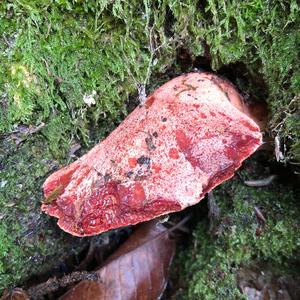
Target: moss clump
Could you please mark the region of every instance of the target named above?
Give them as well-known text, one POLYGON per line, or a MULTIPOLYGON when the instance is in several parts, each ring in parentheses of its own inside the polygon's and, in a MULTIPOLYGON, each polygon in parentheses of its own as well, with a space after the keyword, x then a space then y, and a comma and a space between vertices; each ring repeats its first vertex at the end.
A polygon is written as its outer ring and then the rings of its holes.
POLYGON ((246 265, 257 266, 261 264, 267 264, 271 266, 273 271, 281 275, 297 273, 297 264, 300 258, 300 228, 299 215, 300 211, 296 195, 287 187, 275 184, 268 188, 253 188, 242 185, 238 179, 233 179, 214 190, 214 195, 221 210, 221 217, 213 232, 209 232, 208 221, 200 222, 193 234, 193 241, 189 248, 181 252, 177 261, 178 267, 184 265, 183 277, 180 275, 179 281, 186 282, 180 295, 181 299, 242 299, 237 280, 237 273, 241 266, 246 265), (265 223, 255 214, 256 206, 261 211, 266 219, 265 223))
MULTIPOLYGON (((134 93, 140 84, 146 85, 148 91, 159 82, 159 78, 149 85, 150 74, 156 76, 172 69, 172 74, 176 74, 178 49, 185 49, 192 58, 206 54, 204 44, 208 44, 213 69, 218 70, 225 65, 242 62, 246 65, 248 76, 254 78, 261 77, 265 84, 266 93, 258 90, 256 84, 245 84, 237 80, 237 85, 245 92, 261 97, 268 95, 267 100, 272 111, 271 129, 282 138, 282 142, 287 145, 286 160, 299 161, 299 106, 290 109, 290 102, 300 93, 299 47, 300 6, 297 0, 288 1, 278 0, 272 2, 265 0, 229 1, 209 0, 203 5, 196 0, 182 1, 163 0, 159 1, 74 1, 70 0, 58 1, 24 0, 15 2, 2 1, 0 5, 1 29, 0 49, 2 100, 2 108, 0 114, 0 132, 8 132, 15 123, 37 124, 42 121, 46 123, 45 135, 56 152, 63 156, 62 147, 57 147, 58 139, 55 133, 57 128, 66 126, 63 136, 59 143, 64 145, 66 140, 76 137, 88 144, 90 140, 91 127, 100 126, 99 121, 105 119, 108 124, 125 113, 124 102, 128 99, 128 95, 134 93), (95 105, 90 107, 83 101, 84 95, 91 95, 95 91, 95 105), (53 118, 57 119, 54 125, 50 122, 53 118)), ((192 69, 191 62, 184 70, 192 69)))
POLYGON ((11 139, 0 140, 0 201, 1 211, 0 216, 1 220, 0 225, 0 290, 17 284, 20 280, 24 280, 28 276, 45 272, 50 268, 57 268, 64 257, 66 257, 66 253, 78 252, 83 247, 84 243, 83 239, 73 238, 59 230, 50 219, 40 213, 40 201, 42 198, 42 193, 40 187, 43 181, 43 177, 48 173, 59 167, 59 162, 53 158, 45 138, 41 137, 33 139, 27 136, 27 141, 25 141, 16 149, 15 142, 11 139))
MULTIPOLYGON (((271 128, 274 134, 278 134, 284 143, 290 148, 286 153, 286 160, 300 161, 299 149, 300 145, 299 135, 300 129, 299 116, 300 112, 299 100, 292 100, 300 94, 300 58, 298 54, 300 47, 300 6, 297 0, 288 1, 278 0, 274 1, 254 0, 241 1, 237 0, 230 1, 208 0, 203 13, 204 22, 200 31, 209 47, 214 69, 218 70, 222 66, 242 61, 247 67, 248 76, 254 77, 258 87, 262 85, 257 78, 264 80, 268 94, 267 100, 271 110, 271 128), (292 101, 297 103, 290 106, 292 101)), ((264 94, 255 86, 249 86, 249 93, 259 97, 264 94)), ((236 82, 245 93, 247 88, 240 82, 236 82)))
MULTIPOLYGON (((72 137, 76 137, 89 146, 91 129, 105 123, 111 123, 126 113, 124 102, 128 99, 129 94, 135 93, 140 85, 148 85, 151 73, 163 73, 175 61, 176 49, 181 40, 188 37, 189 18, 196 10, 196 4, 191 2, 187 4, 164 1, 157 5, 151 1, 134 1, 129 3, 121 1, 42 1, 38 0, 30 1, 25 0, 12 3, 5 1, 1 3, 1 17, 6 26, 0 29, 2 34, 7 37, 2 43, 3 52, 0 58, 3 63, 2 93, 5 103, 1 112, 0 125, 0 132, 9 132, 15 123, 33 124, 46 123, 43 131, 56 155, 63 157, 67 147, 63 147, 72 137), (170 37, 165 32, 165 16, 170 10, 175 18, 170 30, 177 37, 170 37), (83 100, 89 95, 93 95, 95 104, 90 105, 83 100), (5 41, 9 38, 13 39, 9 48, 5 41), (16 30, 10 29, 9 24, 16 30)), ((190 38, 185 41, 186 45, 197 40, 190 38)))

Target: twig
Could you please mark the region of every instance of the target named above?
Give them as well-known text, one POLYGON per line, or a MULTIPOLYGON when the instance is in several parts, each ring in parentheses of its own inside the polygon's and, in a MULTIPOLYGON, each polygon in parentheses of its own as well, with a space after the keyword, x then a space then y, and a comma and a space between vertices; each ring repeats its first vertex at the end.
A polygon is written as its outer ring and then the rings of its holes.
POLYGON ((244 184, 251 187, 264 187, 270 185, 277 176, 275 175, 271 175, 268 177, 263 179, 255 180, 250 180, 244 181, 244 184))
POLYGON ((187 216, 178 223, 169 229, 168 232, 171 233, 176 230, 179 229, 183 228, 181 227, 186 228, 182 226, 190 219, 190 216, 187 216))
POLYGON ((299 100, 300 102, 300 95, 296 95, 290 102, 287 106, 287 111, 284 111, 285 116, 282 121, 277 124, 274 128, 273 131, 277 132, 279 133, 282 129, 282 128, 285 124, 288 117, 293 113, 293 109, 292 107, 294 103, 298 103, 299 100))
POLYGON ((156 46, 155 40, 153 32, 154 32, 154 26, 153 24, 150 28, 150 18, 151 10, 149 6, 149 2, 148 0, 144 0, 145 13, 146 17, 146 36, 147 36, 149 40, 149 44, 148 46, 150 55, 149 60, 147 67, 146 74, 144 79, 140 81, 135 78, 130 69, 130 64, 128 59, 125 53, 123 47, 122 50, 124 58, 127 63, 127 70, 129 75, 133 80, 136 86, 136 88, 138 92, 138 96, 140 104, 142 105, 145 103, 147 95, 146 90, 147 85, 148 85, 151 74, 151 71, 156 53, 162 48, 174 42, 175 42, 175 40, 165 41, 161 44, 158 46, 156 46))
MULTIPOLYGON (((185 226, 181 225, 179 229, 185 233, 190 233, 190 230, 185 226)), ((168 221, 168 225, 169 224, 172 226, 176 226, 177 224, 172 221, 168 221)))
POLYGON ((100 279, 99 275, 95 272, 88 272, 84 271, 82 272, 74 272, 70 274, 66 275, 59 279, 55 277, 50 279, 45 282, 32 287, 27 290, 28 296, 29 294, 30 299, 42 299, 44 295, 55 292, 56 291, 60 288, 69 286, 69 285, 83 280, 87 280, 96 281, 100 279))
POLYGON ((284 144, 283 149, 283 153, 281 150, 282 147, 280 139, 279 132, 274 139, 275 156, 278 163, 279 162, 284 162, 285 156, 284 158, 285 146, 284 144))
POLYGON ((264 223, 266 223, 266 220, 264 216, 260 210, 257 206, 254 206, 254 210, 256 215, 259 220, 260 220, 264 223))

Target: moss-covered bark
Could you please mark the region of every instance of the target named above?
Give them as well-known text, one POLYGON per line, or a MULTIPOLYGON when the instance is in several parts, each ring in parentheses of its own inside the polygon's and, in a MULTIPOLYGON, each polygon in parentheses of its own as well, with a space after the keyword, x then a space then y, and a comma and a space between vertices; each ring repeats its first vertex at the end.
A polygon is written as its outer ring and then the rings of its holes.
POLYGON ((209 60, 214 71, 222 71, 222 66, 239 62, 245 65, 244 75, 232 77, 242 91, 258 100, 267 100, 271 110, 270 128, 279 136, 282 145, 286 145, 285 161, 299 162, 299 103, 298 99, 300 83, 299 54, 299 43, 300 7, 297 1, 238 0, 228 1, 209 0, 205 2, 191 0, 185 1, 163 0, 156 1, 64 0, 29 0, 11 1, 7 0, 0 3, 0 184, 1 221, 0 226, 0 290, 6 286, 16 284, 29 275, 40 272, 45 260, 52 266, 66 249, 80 249, 81 241, 58 231, 48 218, 40 213, 41 185, 46 176, 56 168, 71 161, 68 153, 73 143, 80 143, 82 153, 102 138, 126 115, 128 102, 146 87, 147 93, 169 78, 184 71, 190 71, 194 66, 201 67, 202 58, 209 60), (30 134, 24 126, 40 127, 40 131, 30 134), (89 105, 86 100, 88 96, 96 104, 89 105), (257 78, 261 78, 265 82, 257 85, 257 78))

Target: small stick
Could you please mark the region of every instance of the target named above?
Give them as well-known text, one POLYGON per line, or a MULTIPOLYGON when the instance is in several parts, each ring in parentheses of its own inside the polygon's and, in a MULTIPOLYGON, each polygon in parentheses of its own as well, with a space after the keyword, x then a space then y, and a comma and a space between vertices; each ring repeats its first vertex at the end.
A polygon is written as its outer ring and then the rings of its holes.
MULTIPOLYGON (((182 227, 181 225, 179 229, 178 227, 179 230, 184 232, 185 233, 190 233, 190 230, 186 227, 182 225, 182 227)), ((175 225, 177 224, 172 221, 168 221, 167 223, 172 226, 177 226, 175 225)))
POLYGON ((187 216, 178 223, 169 229, 167 232, 171 233, 178 229, 180 230, 183 228, 181 227, 186 228, 182 226, 190 219, 190 216, 187 216))
POLYGON ((251 187, 264 187, 270 185, 274 180, 277 176, 275 175, 271 175, 266 178, 257 180, 248 180, 244 181, 244 184, 251 187))
POLYGON ((44 295, 55 292, 56 291, 60 288, 62 287, 66 287, 73 283, 84 280, 90 280, 95 281, 99 280, 99 275, 95 272, 88 272, 84 271, 82 272, 74 272, 70 274, 66 275, 59 279, 56 278, 56 277, 48 279, 46 282, 39 284, 28 289, 27 292, 31 300, 32 299, 42 299, 44 295))
POLYGON ((266 220, 260 209, 256 206, 254 206, 254 210, 256 215, 258 219, 262 221, 264 223, 266 223, 266 220))

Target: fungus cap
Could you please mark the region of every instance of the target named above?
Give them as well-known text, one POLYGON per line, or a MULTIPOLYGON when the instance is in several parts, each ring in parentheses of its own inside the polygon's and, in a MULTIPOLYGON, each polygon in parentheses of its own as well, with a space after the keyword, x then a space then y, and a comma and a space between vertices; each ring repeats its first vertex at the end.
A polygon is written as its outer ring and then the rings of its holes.
POLYGON ((210 73, 189 73, 170 80, 148 97, 144 105, 137 107, 111 134, 78 160, 49 176, 43 186, 46 201, 42 206, 42 210, 50 215, 58 218, 58 225, 65 231, 77 236, 91 236, 115 228, 149 220, 161 215, 180 210, 197 203, 213 188, 234 175, 234 171, 240 167, 241 163, 259 147, 262 141, 262 136, 258 125, 248 116, 249 112, 243 104, 243 99, 230 83, 210 73))

